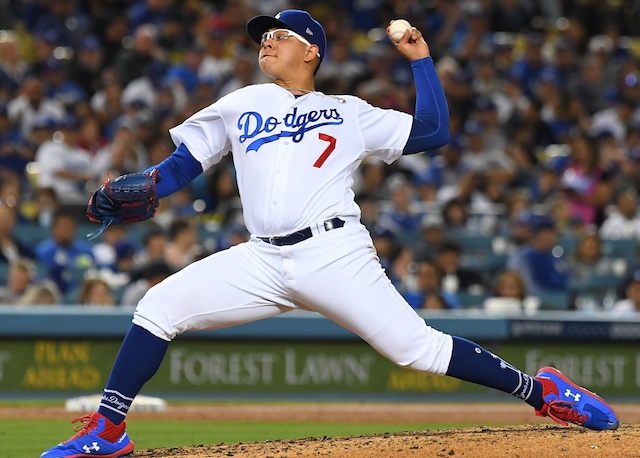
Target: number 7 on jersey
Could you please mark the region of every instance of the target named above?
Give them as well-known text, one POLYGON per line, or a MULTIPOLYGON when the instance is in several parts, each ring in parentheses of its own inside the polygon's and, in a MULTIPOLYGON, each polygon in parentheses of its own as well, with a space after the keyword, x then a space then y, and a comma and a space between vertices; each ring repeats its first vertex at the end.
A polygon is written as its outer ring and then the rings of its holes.
POLYGON ((336 144, 336 138, 329 135, 322 133, 318 134, 319 139, 325 141, 329 142, 329 144, 323 152, 318 158, 313 165, 313 167, 320 168, 324 163, 332 152, 334 151, 336 144))

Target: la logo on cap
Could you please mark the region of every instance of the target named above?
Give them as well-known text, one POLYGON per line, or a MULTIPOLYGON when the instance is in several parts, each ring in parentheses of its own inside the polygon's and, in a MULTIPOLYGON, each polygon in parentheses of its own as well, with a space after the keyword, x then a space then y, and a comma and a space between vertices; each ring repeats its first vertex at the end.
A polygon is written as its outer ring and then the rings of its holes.
POLYGON ((312 35, 313 35, 313 33, 310 28, 307 28, 306 31, 307 34, 312 35))

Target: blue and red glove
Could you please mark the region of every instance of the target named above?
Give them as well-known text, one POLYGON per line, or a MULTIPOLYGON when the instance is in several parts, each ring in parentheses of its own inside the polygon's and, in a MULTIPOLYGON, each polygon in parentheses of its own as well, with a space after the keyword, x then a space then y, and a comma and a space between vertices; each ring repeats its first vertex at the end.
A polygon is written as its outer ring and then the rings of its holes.
POLYGON ((161 178, 156 169, 148 171, 122 175, 114 180, 109 179, 99 188, 93 194, 89 201, 86 214, 90 221, 101 223, 100 229, 95 233, 89 235, 90 239, 97 237, 109 226, 119 224, 127 224, 145 220, 153 217, 160 200, 156 194, 156 186, 161 178))

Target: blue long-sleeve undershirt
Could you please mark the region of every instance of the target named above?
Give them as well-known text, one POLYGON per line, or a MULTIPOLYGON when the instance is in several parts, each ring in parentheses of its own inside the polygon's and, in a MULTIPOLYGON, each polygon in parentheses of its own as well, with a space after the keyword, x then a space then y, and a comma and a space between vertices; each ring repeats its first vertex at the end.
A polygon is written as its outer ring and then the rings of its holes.
POLYGON ((161 178, 156 187, 156 194, 158 198, 165 197, 184 187, 192 181, 203 172, 201 164, 193 156, 185 145, 181 144, 170 156, 157 165, 147 170, 157 169, 161 178))
POLYGON ((447 144, 450 138, 449 129, 449 113, 446 98, 438 77, 431 56, 411 62, 416 88, 416 105, 413 123, 407 143, 403 150, 403 154, 411 154, 439 148, 447 144))

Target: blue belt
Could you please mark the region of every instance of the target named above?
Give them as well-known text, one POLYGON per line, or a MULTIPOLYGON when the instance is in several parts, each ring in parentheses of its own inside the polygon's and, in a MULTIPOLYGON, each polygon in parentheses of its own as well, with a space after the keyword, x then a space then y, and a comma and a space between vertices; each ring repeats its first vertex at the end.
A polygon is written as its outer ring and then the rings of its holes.
MULTIPOLYGON (((312 227, 308 227, 287 235, 270 237, 257 237, 260 239, 270 244, 278 246, 292 245, 308 239, 313 236, 312 227)), ((334 218, 327 220, 322 223, 325 231, 327 231, 343 227, 345 225, 345 221, 335 216, 334 218)))

